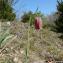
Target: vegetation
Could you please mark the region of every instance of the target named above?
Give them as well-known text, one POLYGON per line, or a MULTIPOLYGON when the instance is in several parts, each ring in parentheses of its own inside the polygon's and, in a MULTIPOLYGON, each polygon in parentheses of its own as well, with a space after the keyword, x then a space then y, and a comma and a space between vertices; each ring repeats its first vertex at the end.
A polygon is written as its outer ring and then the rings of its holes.
POLYGON ((9 35, 9 30, 4 31, 6 32, 1 32, 0 35, 0 48, 3 48, 6 44, 6 43, 10 41, 9 39, 10 39, 14 36, 10 34, 9 35))
MULTIPOLYGON (((24 62, 27 60, 28 61, 29 59, 29 63, 34 62, 38 62, 40 59, 40 61, 44 60, 48 60, 46 59, 51 56, 53 58, 56 60, 63 60, 63 48, 62 44, 63 46, 63 42, 59 37, 58 39, 58 34, 52 31, 51 31, 48 29, 43 28, 41 31, 37 32, 34 28, 30 27, 30 29, 28 28, 28 24, 20 22, 16 22, 12 24, 10 28, 12 28, 11 31, 8 31, 13 33, 11 34, 15 36, 16 34, 17 36, 17 38, 12 41, 11 41, 12 42, 8 44, 1 53, 5 55, 4 56, 0 55, 1 59, 4 59, 1 61, 6 61, 4 60, 5 58, 6 57, 11 58, 9 59, 13 61, 13 63, 24 62), (30 45, 29 50, 27 50, 26 46, 27 48, 28 46, 27 47, 28 43, 28 29, 29 31, 29 35, 30 33, 29 38, 29 43, 30 45), (22 26, 19 25, 20 23, 21 25, 22 26), (28 52, 26 51, 30 51, 28 52)), ((6 59, 7 62, 9 60, 7 59, 6 59)), ((8 43, 9 41, 5 42, 8 43)))
MULTIPOLYGON (((15 19, 16 15, 13 10, 12 5, 10 5, 11 3, 10 4, 9 0, 4 0, 0 0, 0 19, 5 19, 11 21, 13 21, 15 19)), ((10 0, 10 1, 14 1, 12 0, 10 0)))
MULTIPOLYGON (((63 1, 61 0, 62 1, 58 1, 57 9, 58 11, 54 14, 47 17, 51 20, 48 21, 46 16, 45 16, 39 11, 37 11, 38 9, 36 11, 36 12, 33 13, 32 11, 26 12, 22 15, 20 23, 19 21, 14 21, 10 23, 10 26, 8 21, 8 23, 3 22, 3 25, 1 21, 2 26, 1 25, 0 27, 2 27, 2 32, 1 30, 0 33, 0 63, 45 63, 45 61, 49 59, 51 57, 54 59, 52 60, 59 61, 63 61, 63 40, 62 40, 59 38, 58 38, 61 32, 62 34, 63 32, 63 17, 62 19, 63 15, 63 1), (42 30, 37 31, 34 27, 31 27, 34 25, 34 21, 36 16, 40 16, 41 17, 43 22, 43 26, 42 30), (53 23, 55 23, 55 25, 54 29, 58 32, 60 32, 60 33, 56 33, 56 32, 50 30, 51 26, 52 28, 51 23, 53 26, 53 23), (55 22, 49 22, 52 21, 53 21, 56 20, 55 22), (5 26, 6 25, 8 26, 5 26)), ((12 5, 17 2, 13 2, 17 0, 0 0, 0 19, 6 19, 5 21, 7 20, 11 21, 15 19, 16 16, 13 10, 12 5)))
POLYGON ((58 18, 55 22, 55 26, 56 32, 63 33, 63 0, 58 1, 60 0, 58 0, 57 3, 58 3, 57 6, 57 10, 58 18))
POLYGON ((36 16, 40 16, 45 22, 45 18, 43 14, 39 11, 37 11, 34 13, 32 11, 26 12, 25 12, 21 18, 21 22, 25 23, 29 23, 29 20, 31 16, 30 25, 34 25, 34 21, 36 16))
POLYGON ((31 25, 33 22, 32 21, 34 20, 34 16, 32 12, 30 10, 27 14, 26 11, 21 18, 23 19, 21 20, 23 23, 27 23, 28 22, 29 23, 30 16, 31 16, 33 20, 31 20, 31 25))
MULTIPOLYGON (((12 45, 9 46, 9 50, 11 50, 10 47, 13 47, 12 51, 17 51, 15 54, 19 53, 19 57, 17 54, 18 59, 20 56, 21 60, 22 58, 24 63, 24 61, 27 57, 30 61, 31 62, 35 61, 36 60, 37 61, 42 60, 44 60, 42 59, 47 60, 47 58, 51 56, 52 57, 56 60, 59 60, 57 61, 62 60, 63 60, 63 52, 62 54, 63 50, 62 51, 63 47, 63 45, 62 47, 63 41, 59 38, 58 37, 59 35, 58 34, 54 32, 49 30, 50 29, 44 29, 44 28, 40 31, 39 32, 35 31, 35 29, 31 27, 29 30, 27 26, 29 25, 27 24, 21 23, 20 25, 20 22, 15 23, 17 24, 14 23, 16 27, 16 28, 13 28, 15 26, 12 26, 13 29, 12 28, 13 33, 13 34, 17 34, 17 36, 18 36, 16 40, 12 41, 11 45, 12 44, 14 44, 14 46, 12 45), (29 38, 29 40, 30 46, 28 54, 26 51, 26 55, 25 53, 25 49, 27 52, 26 45, 27 44, 28 46, 28 29, 29 31, 29 35, 30 33, 29 38), (14 29, 15 29, 17 30, 15 31, 14 29), (30 56, 25 56, 28 55, 30 56), (21 50, 21 54, 20 52, 21 50)), ((14 52, 13 53, 14 55, 14 52)))

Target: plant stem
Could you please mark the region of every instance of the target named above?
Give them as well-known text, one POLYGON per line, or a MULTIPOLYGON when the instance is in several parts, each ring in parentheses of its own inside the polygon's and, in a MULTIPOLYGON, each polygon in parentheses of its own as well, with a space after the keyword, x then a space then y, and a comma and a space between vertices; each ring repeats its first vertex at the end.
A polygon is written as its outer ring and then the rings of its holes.
POLYGON ((30 16, 28 29, 28 40, 26 44, 25 55, 25 63, 29 63, 29 54, 30 42, 29 37, 30 39, 30 26, 31 16, 30 16))

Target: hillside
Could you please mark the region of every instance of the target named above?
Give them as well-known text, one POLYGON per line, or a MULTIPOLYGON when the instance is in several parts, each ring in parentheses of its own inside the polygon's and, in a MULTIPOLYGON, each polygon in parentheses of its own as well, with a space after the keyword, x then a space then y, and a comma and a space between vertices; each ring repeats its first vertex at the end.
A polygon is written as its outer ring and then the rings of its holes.
POLYGON ((63 60, 63 41, 59 38, 58 38, 60 34, 58 34, 52 31, 50 31, 50 29, 43 28, 42 30, 38 31, 35 30, 34 27, 30 27, 30 29, 27 23, 26 24, 18 22, 14 22, 16 23, 11 23, 11 26, 9 27, 10 29, 9 34, 14 35, 11 37, 15 39, 12 39, 14 40, 10 39, 10 42, 6 42, 6 44, 1 48, 0 49, 1 53, 0 51, 0 63, 21 63, 25 62, 26 56, 26 49, 27 51, 26 46, 28 49, 28 55, 29 63, 43 63, 43 61, 49 59, 47 58, 51 57, 55 60, 57 61, 62 60, 63 60), (3 47, 3 51, 2 49, 3 47))

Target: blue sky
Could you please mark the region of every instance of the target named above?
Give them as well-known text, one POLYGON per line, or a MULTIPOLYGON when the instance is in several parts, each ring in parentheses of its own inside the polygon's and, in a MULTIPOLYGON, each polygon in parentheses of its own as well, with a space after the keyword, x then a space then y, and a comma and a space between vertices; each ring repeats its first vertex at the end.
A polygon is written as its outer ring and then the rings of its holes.
POLYGON ((38 6, 39 11, 41 11, 44 15, 48 15, 56 11, 57 0, 17 0, 19 1, 15 4, 16 5, 12 7, 16 10, 15 11, 18 18, 20 16, 24 13, 23 12, 31 10, 31 11, 35 12, 38 6))

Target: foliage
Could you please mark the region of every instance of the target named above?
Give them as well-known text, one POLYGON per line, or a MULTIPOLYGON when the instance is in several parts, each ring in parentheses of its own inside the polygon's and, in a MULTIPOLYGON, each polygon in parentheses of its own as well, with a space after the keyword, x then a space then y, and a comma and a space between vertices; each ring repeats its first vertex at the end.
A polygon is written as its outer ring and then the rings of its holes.
MULTIPOLYGON (((12 5, 10 5, 11 3, 10 4, 8 0, 0 0, 0 19, 5 19, 10 21, 11 19, 11 21, 15 19, 16 16, 14 12, 13 11, 12 5)), ((11 1, 12 0, 10 0, 10 1, 11 1)))
POLYGON ((60 0, 58 0, 57 3, 58 3, 57 8, 57 12, 58 10, 57 15, 58 13, 58 18, 55 22, 55 28, 56 32, 58 32, 63 33, 63 0, 58 1, 60 0))
MULTIPOLYGON (((30 16, 31 16, 33 20, 33 16, 34 17, 32 12, 30 10, 27 14, 26 11, 22 17, 21 16, 22 20, 21 21, 25 23, 28 22, 29 22, 30 16)), ((32 21, 32 20, 31 19, 31 21, 32 21)))
POLYGON ((37 11, 34 13, 32 11, 26 12, 28 13, 25 12, 21 18, 21 21, 24 23, 28 23, 26 22, 30 23, 30 25, 33 25, 34 23, 35 17, 38 16, 40 16, 44 21, 43 17, 44 19, 44 17, 40 11, 37 11), (30 22, 29 22, 30 16, 31 18, 30 22))
POLYGON ((14 36, 9 34, 9 30, 4 31, 6 32, 1 32, 0 35, 0 47, 3 47, 8 41, 7 40, 11 38, 13 37, 11 36, 14 36))

